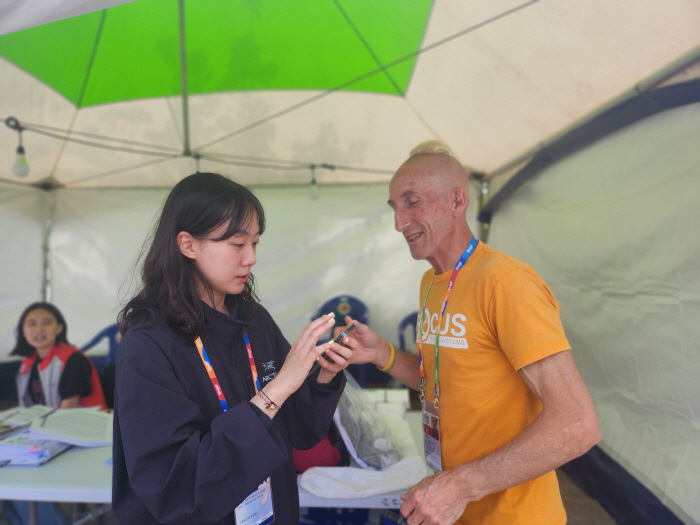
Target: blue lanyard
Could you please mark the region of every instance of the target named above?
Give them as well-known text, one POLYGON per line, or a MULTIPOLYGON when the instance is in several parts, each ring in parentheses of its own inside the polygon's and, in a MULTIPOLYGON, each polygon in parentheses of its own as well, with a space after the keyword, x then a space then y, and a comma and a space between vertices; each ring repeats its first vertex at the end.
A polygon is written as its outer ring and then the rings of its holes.
MULTIPOLYGON (((437 331, 435 337, 435 373, 434 396, 434 406, 438 408, 439 404, 439 339, 442 326, 442 321, 451 293, 452 289, 458 273, 469 259, 478 243, 478 241, 474 236, 454 268, 446 291, 438 321, 437 331)), ((425 297, 420 319, 419 324, 419 347, 420 383, 421 399, 425 400, 425 382, 423 360, 422 354, 423 324, 426 303, 434 282, 434 276, 425 297)))

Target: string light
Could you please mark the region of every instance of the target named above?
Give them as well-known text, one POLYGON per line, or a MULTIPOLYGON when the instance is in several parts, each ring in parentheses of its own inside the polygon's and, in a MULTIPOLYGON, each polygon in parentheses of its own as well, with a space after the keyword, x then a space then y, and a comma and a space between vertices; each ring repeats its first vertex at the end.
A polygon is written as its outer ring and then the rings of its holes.
POLYGON ((17 155, 11 169, 12 173, 19 178, 25 178, 29 173, 29 167, 22 142, 22 128, 18 120, 14 117, 9 117, 5 119, 5 124, 12 129, 16 130, 18 132, 19 144, 16 151, 17 155))
POLYGON ((320 193, 315 176, 315 172, 316 164, 310 165, 311 173, 311 183, 310 196, 312 200, 316 200, 320 197, 320 193))
POLYGON ((159 157, 159 160, 145 162, 72 180, 66 183, 71 184, 113 175, 120 172, 182 157, 192 157, 195 162, 196 171, 200 172, 202 159, 213 163, 251 168, 291 171, 311 168, 311 199, 317 200, 320 195, 320 188, 315 176, 315 169, 319 168, 332 171, 338 170, 383 176, 392 175, 393 170, 344 165, 337 165, 326 163, 312 164, 302 161, 283 160, 230 154, 197 152, 183 153, 174 147, 150 144, 130 140, 30 123, 21 124, 15 117, 6 117, 5 122, 8 127, 18 132, 19 140, 16 159, 12 167, 12 172, 18 177, 24 177, 30 172, 22 142, 22 131, 28 131, 66 142, 108 150, 159 157))

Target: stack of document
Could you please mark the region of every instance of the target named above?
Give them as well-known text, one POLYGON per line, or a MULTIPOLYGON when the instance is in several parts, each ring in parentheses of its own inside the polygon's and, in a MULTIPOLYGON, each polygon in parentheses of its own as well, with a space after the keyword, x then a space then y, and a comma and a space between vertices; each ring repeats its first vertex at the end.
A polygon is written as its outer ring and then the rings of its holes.
POLYGON ((64 443, 54 440, 41 440, 33 439, 27 429, 25 431, 12 434, 0 440, 0 465, 28 465, 35 466, 43 464, 72 446, 71 444, 64 443))
POLYGON ((29 408, 23 407, 18 407, 0 412, 0 437, 14 433, 27 427, 34 421, 41 421, 47 414, 51 414, 55 410, 50 407, 42 405, 35 405, 29 408))
POLYGON ((112 445, 112 437, 113 415, 93 408, 57 409, 41 405, 35 405, 28 408, 20 407, 0 412, 0 466, 8 465, 41 465, 72 446, 91 447, 112 445))
POLYGON ((30 424, 29 422, 17 423, 10 421, 2 421, 0 424, 0 438, 14 433, 20 430, 27 428, 30 424))
POLYGON ((62 409, 46 415, 42 420, 33 422, 29 430, 33 439, 46 439, 59 441, 82 447, 95 447, 111 445, 113 440, 113 414, 101 411, 96 408, 76 408, 72 409, 62 409))

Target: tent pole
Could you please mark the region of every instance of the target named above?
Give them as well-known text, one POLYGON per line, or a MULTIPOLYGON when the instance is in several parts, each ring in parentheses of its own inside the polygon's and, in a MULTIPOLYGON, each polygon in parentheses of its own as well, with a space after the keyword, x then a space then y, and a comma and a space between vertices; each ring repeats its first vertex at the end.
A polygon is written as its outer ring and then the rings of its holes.
POLYGON ((639 94, 649 90, 687 68, 700 60, 700 45, 688 52, 619 95, 571 124, 554 135, 532 147, 487 175, 489 180, 506 172, 525 161, 558 140, 569 132, 608 110, 630 99, 639 94))
MULTIPOLYGON (((478 211, 480 212, 483 208, 486 205, 489 191, 489 179, 483 178, 481 181, 481 189, 479 198, 478 203, 478 211)), ((479 240, 487 244, 488 242, 488 235, 489 231, 490 223, 486 221, 480 221, 480 225, 479 240)))
POLYGON ((183 122, 183 155, 187 156, 191 155, 190 147, 189 126, 189 109, 188 102, 187 79, 186 44, 184 13, 184 0, 179 0, 179 21, 180 43, 181 75, 182 102, 183 122))
POLYGON ((54 190, 50 187, 42 187, 42 190, 46 191, 49 199, 49 208, 44 231, 42 251, 42 265, 43 269, 42 282, 42 302, 51 302, 52 298, 51 287, 50 245, 50 238, 51 236, 56 205, 56 198, 54 190))

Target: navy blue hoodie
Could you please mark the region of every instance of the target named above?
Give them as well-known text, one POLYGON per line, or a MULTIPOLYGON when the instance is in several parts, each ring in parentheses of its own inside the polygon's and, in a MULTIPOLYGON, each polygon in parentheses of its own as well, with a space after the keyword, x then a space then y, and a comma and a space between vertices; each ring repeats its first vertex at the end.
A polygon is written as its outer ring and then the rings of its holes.
POLYGON ((262 389, 280 370, 290 346, 267 311, 260 305, 254 313, 236 296, 227 296, 226 301, 232 313, 228 316, 207 307, 206 314, 207 328, 200 335, 229 407, 224 414, 195 345, 185 343, 160 317, 151 327, 127 329, 121 341, 117 363, 114 426, 113 508, 120 525, 177 524, 235 524, 234 509, 270 475, 276 525, 297 524, 299 519, 299 501, 291 448, 307 449, 319 442, 329 429, 334 411, 346 382, 342 372, 328 385, 319 384, 312 375, 284 404, 273 420, 248 401, 256 394, 243 337, 243 326, 248 333, 262 389))

